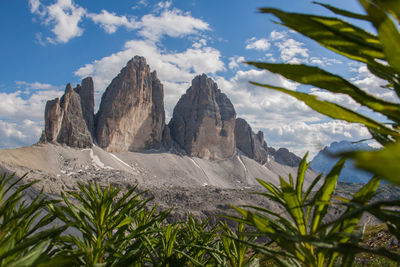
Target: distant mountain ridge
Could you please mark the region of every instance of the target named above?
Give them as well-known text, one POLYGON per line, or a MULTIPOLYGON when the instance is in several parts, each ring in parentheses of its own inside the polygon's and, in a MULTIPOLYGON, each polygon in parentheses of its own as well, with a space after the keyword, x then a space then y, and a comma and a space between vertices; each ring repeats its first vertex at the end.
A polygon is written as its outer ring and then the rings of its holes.
MULTIPOLYGON (((365 143, 352 143, 348 141, 341 141, 339 142, 334 142, 329 145, 322 150, 315 156, 310 165, 314 170, 318 172, 327 174, 332 168, 338 160, 340 158, 332 156, 334 155, 343 152, 362 150, 373 150, 374 148, 365 143)), ((350 160, 347 160, 343 169, 339 177, 340 181, 355 183, 367 183, 372 176, 373 175, 365 171, 357 169, 354 165, 354 162, 350 160)))

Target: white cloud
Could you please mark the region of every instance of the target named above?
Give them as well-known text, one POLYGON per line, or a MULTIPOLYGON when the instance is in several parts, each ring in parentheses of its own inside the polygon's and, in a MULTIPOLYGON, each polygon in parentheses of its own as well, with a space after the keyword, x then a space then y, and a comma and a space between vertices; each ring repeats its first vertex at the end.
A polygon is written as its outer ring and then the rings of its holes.
POLYGON ((203 38, 200 39, 196 41, 196 42, 192 44, 192 47, 198 49, 207 45, 207 40, 203 38))
POLYGON ((276 147, 290 147, 297 155, 302 156, 309 150, 311 157, 317 153, 321 148, 335 141, 347 140, 351 141, 355 141, 371 137, 368 130, 360 125, 347 123, 348 122, 333 120, 329 121, 322 121, 315 123, 306 123, 301 121, 286 123, 287 124, 278 123, 275 125, 270 125, 262 128, 267 139, 271 143, 276 147))
MULTIPOLYGON (((118 28, 122 26, 129 30, 139 30, 138 34, 148 40, 155 42, 159 41, 164 35, 172 37, 180 37, 191 34, 197 34, 202 31, 210 30, 208 23, 200 19, 192 17, 189 12, 183 12, 178 9, 174 9, 170 10, 171 2, 162 2, 158 3, 156 12, 160 12, 160 14, 149 14, 145 15, 138 21, 132 18, 125 16, 121 16, 103 9, 100 14, 88 13, 84 8, 79 6, 72 0, 58 0, 53 4, 48 6, 41 4, 39 0, 29 0, 30 9, 32 14, 38 15, 44 24, 50 27, 55 36, 43 38, 42 33, 36 34, 37 41, 41 44, 52 43, 52 44, 61 43, 65 43, 74 38, 82 35, 84 30, 80 26, 81 21, 85 16, 104 29, 106 33, 110 34, 116 32, 118 28)), ((143 5, 148 2, 140 2, 143 5)), ((201 42, 196 45, 201 45, 201 42)))
POLYGON ((286 39, 287 37, 287 32, 283 31, 279 32, 280 31, 273 30, 270 34, 269 40, 270 39, 272 41, 278 41, 276 40, 286 39))
POLYGON ((10 93, 0 93, 0 122, 0 148, 5 148, 16 147, 25 145, 29 145, 38 141, 42 130, 44 126, 43 123, 45 105, 47 100, 56 98, 61 96, 62 92, 58 86, 36 82, 30 83, 23 81, 18 81, 17 86, 20 90, 10 93))
POLYGON ((327 91, 314 88, 315 89, 312 89, 310 94, 317 96, 320 100, 324 100, 335 103, 350 109, 352 110, 356 110, 360 108, 362 106, 359 104, 350 97, 348 95, 342 94, 332 93, 327 91))
POLYGON ((29 0, 29 4, 31 13, 38 13, 39 11, 39 7, 40 9, 41 4, 39 0, 29 0))
POLYGON ((25 93, 20 90, 10 93, 0 93, 0 99, 3 99, 0 103, 0 119, 5 119, 13 121, 21 121, 25 119, 38 120, 43 119, 44 109, 46 101, 53 98, 61 96, 62 92, 63 91, 50 89, 51 90, 39 90, 34 92, 30 94, 25 93))
POLYGON ((134 10, 138 9, 142 7, 146 7, 148 5, 148 1, 146 0, 141 0, 137 1, 137 4, 131 7, 133 9, 134 10))
POLYGON ((356 76, 350 79, 356 85, 370 94, 387 101, 394 102, 400 102, 394 91, 392 90, 381 88, 388 83, 381 79, 369 72, 369 71, 365 65, 361 65, 353 69, 354 72, 356 72, 356 76))
POLYGON ((156 6, 155 11, 158 11, 164 9, 168 9, 172 4, 172 2, 170 1, 167 1, 163 2, 159 2, 156 6))
POLYGON ((43 23, 48 26, 52 27, 51 31, 52 31, 55 37, 47 37, 45 42, 54 43, 66 43, 73 38, 81 36, 83 33, 83 29, 79 25, 79 24, 86 13, 86 10, 73 2, 73 0, 58 0, 54 4, 47 6, 41 4, 39 0, 31 0, 29 1, 31 13, 39 15, 43 19, 43 23))
POLYGON ((270 48, 270 44, 267 39, 264 38, 258 39, 254 37, 246 41, 247 44, 245 48, 248 50, 254 49, 253 50, 265 51, 269 49, 270 48))
POLYGON ((342 61, 341 61, 337 59, 332 59, 324 57, 316 57, 314 56, 309 58, 309 63, 311 64, 323 66, 330 66, 334 64, 342 64, 342 61))
POLYGON ((0 119, 0 139, 2 140, 0 144, 0 148, 13 148, 23 146, 27 146, 32 144, 38 142, 43 128, 43 123, 36 121, 32 121, 27 119, 19 123, 12 122, 8 122, 0 119))
POLYGON ((279 48, 280 54, 280 58, 286 63, 298 64, 304 62, 306 62, 309 56, 309 51, 305 46, 304 48, 304 43, 295 40, 291 38, 274 43, 279 48))
POLYGON ((37 82, 32 82, 20 81, 16 81, 17 86, 20 88, 22 87, 26 89, 27 90, 57 90, 62 89, 58 86, 55 86, 50 84, 37 82))
POLYGON ((229 59, 229 63, 228 65, 229 69, 234 70, 239 68, 239 64, 243 64, 243 63, 245 60, 246 59, 242 56, 233 56, 235 57, 230 57, 229 59))
POLYGON ((140 26, 138 24, 133 18, 128 19, 126 16, 118 16, 114 13, 113 12, 111 13, 106 10, 102 9, 100 14, 98 14, 90 13, 86 15, 95 23, 100 25, 106 32, 107 33, 111 34, 115 32, 118 28, 119 27, 123 26, 127 29, 129 30, 136 29, 140 26))
POLYGON ((138 34, 149 40, 156 41, 161 39, 163 35, 174 37, 181 37, 185 35, 198 33, 200 31, 209 30, 209 24, 200 19, 194 18, 188 13, 183 13, 181 10, 175 9, 171 10, 164 10, 159 16, 151 14, 144 15, 141 19, 141 29, 138 34))

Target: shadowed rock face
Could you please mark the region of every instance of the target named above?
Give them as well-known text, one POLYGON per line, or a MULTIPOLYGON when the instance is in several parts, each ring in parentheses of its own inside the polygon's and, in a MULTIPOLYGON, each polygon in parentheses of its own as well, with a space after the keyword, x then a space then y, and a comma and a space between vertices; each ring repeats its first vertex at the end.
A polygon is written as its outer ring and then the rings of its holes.
MULTIPOLYGON (((93 142, 91 131, 89 129, 82 110, 82 107, 87 105, 84 99, 82 100, 78 92, 72 89, 71 84, 68 84, 66 88, 65 93, 60 100, 57 98, 46 103, 45 114, 45 130, 40 141, 45 141, 47 142, 65 144, 72 147, 84 148, 92 146, 93 142)), ((86 114, 89 121, 90 119, 89 114, 86 114)))
POLYGON ((268 154, 267 150, 268 150, 266 142, 265 142, 263 133, 260 130, 256 135, 252 130, 250 126, 245 120, 241 118, 237 118, 236 121, 235 129, 236 147, 244 153, 249 157, 263 164, 268 161, 268 154))
POLYGON ((91 77, 86 77, 88 78, 83 79, 81 85, 78 85, 74 90, 79 94, 81 102, 82 113, 86 123, 88 129, 92 135, 93 137, 94 135, 94 86, 93 81, 91 77))
POLYGON ((102 97, 99 111, 96 117, 96 135, 98 144, 107 151, 139 151, 151 149, 159 149, 162 141, 162 136, 165 124, 165 116, 163 98, 164 94, 162 85, 155 72, 150 73, 150 69, 143 57, 136 56, 130 60, 108 87, 102 97))
POLYGON ((172 139, 191 156, 209 159, 220 159, 232 157, 236 152, 235 138, 234 134, 236 113, 232 104, 225 94, 221 93, 216 83, 204 74, 193 78, 192 85, 180 99, 174 109, 173 116, 169 124, 172 139))
POLYGON ((290 151, 286 148, 280 148, 275 152, 274 156, 276 161, 281 164, 286 165, 293 167, 295 167, 299 165, 301 161, 301 158, 297 156, 293 153, 289 152, 290 151))

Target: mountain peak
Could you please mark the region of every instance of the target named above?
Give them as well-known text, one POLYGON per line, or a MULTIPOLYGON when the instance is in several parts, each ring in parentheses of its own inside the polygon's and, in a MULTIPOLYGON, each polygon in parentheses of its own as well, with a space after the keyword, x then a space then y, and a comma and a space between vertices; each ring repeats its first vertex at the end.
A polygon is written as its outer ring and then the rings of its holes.
POLYGON ((236 154, 236 150, 234 133, 236 114, 234 107, 226 95, 219 90, 217 84, 210 78, 204 74, 195 77, 192 81, 192 85, 180 99, 174 109, 172 118, 168 126, 170 127, 172 137, 178 145, 184 149, 189 155, 199 157, 211 159, 216 159, 229 158, 236 154))

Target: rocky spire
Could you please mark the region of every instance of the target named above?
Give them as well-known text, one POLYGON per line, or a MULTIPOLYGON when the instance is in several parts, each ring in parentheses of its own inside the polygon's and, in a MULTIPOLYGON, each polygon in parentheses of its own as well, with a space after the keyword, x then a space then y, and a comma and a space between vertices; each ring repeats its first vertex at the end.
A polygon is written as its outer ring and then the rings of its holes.
POLYGON ((192 85, 180 99, 174 109, 173 116, 168 126, 173 140, 190 155, 208 159, 220 159, 232 157, 236 152, 235 139, 234 134, 236 113, 232 104, 225 94, 220 91, 217 85, 214 81, 204 74, 193 78, 192 85))
POLYGON ((88 129, 90 133, 94 136, 94 86, 93 81, 91 77, 86 77, 88 78, 83 79, 81 85, 77 85, 77 86, 74 90, 79 94, 81 102, 82 113, 88 129))
POLYGON ((249 124, 245 120, 241 118, 236 118, 235 133, 236 144, 237 148, 249 157, 263 164, 268 160, 267 144, 265 142, 263 133, 260 130, 256 135, 252 130, 249 124))
MULTIPOLYGON (((69 146, 82 148, 91 147, 93 143, 92 135, 85 120, 82 108, 88 106, 94 100, 90 100, 90 97, 82 99, 78 92, 73 89, 70 83, 66 87, 65 94, 59 99, 57 98, 53 100, 47 101, 45 111, 45 129, 41 138, 41 141, 64 144, 69 146), (87 100, 90 103, 86 103, 87 100)), ((88 119, 90 119, 89 114, 86 114, 88 119)), ((93 117, 93 112, 90 116, 93 117)))
POLYGON ((96 134, 98 145, 108 151, 139 151, 151 149, 159 149, 161 145, 163 132, 165 125, 165 117, 163 97, 164 97, 163 86, 158 79, 155 71, 150 74, 150 68, 143 57, 136 56, 127 63, 127 64, 113 80, 106 90, 102 97, 99 111, 96 116, 96 134))

